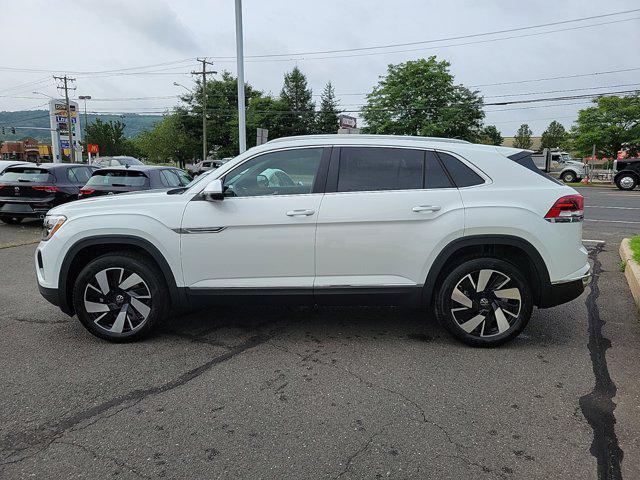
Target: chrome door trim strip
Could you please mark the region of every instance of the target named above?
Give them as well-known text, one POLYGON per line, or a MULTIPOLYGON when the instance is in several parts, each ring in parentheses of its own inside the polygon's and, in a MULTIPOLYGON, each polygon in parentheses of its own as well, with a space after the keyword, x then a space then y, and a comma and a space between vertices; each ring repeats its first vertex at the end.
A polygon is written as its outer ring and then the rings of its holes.
POLYGON ((220 226, 216 227, 201 227, 183 228, 179 228, 173 229, 176 233, 183 234, 197 234, 214 233, 218 233, 226 229, 226 226, 220 226))

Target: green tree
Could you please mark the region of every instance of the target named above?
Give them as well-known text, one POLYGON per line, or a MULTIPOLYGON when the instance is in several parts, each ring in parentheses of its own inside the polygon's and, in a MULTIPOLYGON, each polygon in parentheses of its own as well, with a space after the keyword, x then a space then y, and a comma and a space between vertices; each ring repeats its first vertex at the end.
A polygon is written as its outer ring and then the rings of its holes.
POLYGON ((339 119, 338 120, 339 107, 335 95, 334 89, 331 82, 328 82, 325 87, 321 97, 320 108, 316 117, 316 125, 315 129, 317 133, 327 133, 331 134, 337 132, 339 119))
POLYGON ((484 144, 497 146, 501 145, 504 140, 500 132, 495 125, 488 125, 483 128, 480 132, 478 138, 478 142, 484 144))
POLYGON ((312 100, 312 91, 307 85, 307 80, 305 76, 296 66, 291 72, 285 74, 284 79, 284 84, 280 94, 280 102, 287 117, 283 124, 283 135, 287 136, 294 135, 303 135, 313 133, 315 118, 315 105, 312 100))
POLYGON ((543 133, 541 139, 541 148, 561 148, 565 143, 568 135, 563 125, 556 121, 552 121, 547 128, 543 133))
POLYGON ((513 146, 516 148, 525 149, 529 149, 533 146, 533 142, 531 138, 532 134, 531 130, 527 124, 522 124, 517 131, 514 139, 513 146))
POLYGON ((365 131, 369 133, 436 136, 474 140, 477 136, 484 118, 483 101, 476 91, 472 91, 461 85, 454 84, 454 77, 449 71, 450 64, 445 61, 439 61, 434 56, 424 59, 388 66, 387 73, 367 97, 367 103, 361 113, 367 125, 365 131))
POLYGON ((251 99, 247 107, 246 120, 249 133, 247 140, 248 147, 256 145, 256 128, 267 128, 269 140, 283 136, 287 126, 288 116, 282 113, 284 108, 280 100, 267 95, 265 96, 257 96, 251 99))
POLYGON ((594 144, 596 145, 596 153, 600 156, 612 157, 616 156, 617 152, 624 148, 628 149, 632 155, 640 154, 640 94, 624 97, 602 97, 593 102, 597 105, 580 111, 576 123, 571 131, 571 143, 573 148, 582 155, 590 155, 594 144))
MULTIPOLYGON (((177 162, 179 165, 184 166, 185 162, 193 156, 194 143, 193 139, 186 130, 179 116, 175 114, 170 114, 163 117, 162 121, 155 124, 152 130, 141 132, 134 140, 143 157, 153 163, 165 163, 171 161, 177 162)), ((197 146, 201 145, 196 141, 197 146)))
POLYGON ((137 153, 133 144, 129 139, 125 138, 124 134, 125 124, 120 121, 112 121, 104 122, 99 118, 86 127, 86 135, 85 142, 88 144, 98 144, 100 151, 100 155, 104 156, 123 155, 133 155, 137 153))

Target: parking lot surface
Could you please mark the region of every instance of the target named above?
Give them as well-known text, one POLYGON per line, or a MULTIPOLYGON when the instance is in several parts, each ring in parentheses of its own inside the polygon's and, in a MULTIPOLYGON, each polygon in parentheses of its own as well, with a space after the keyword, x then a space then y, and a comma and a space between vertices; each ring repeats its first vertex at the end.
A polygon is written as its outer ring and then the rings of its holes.
POLYGON ((0 329, 0 478, 439 478, 443 479, 482 478, 638 478, 640 474, 640 382, 638 372, 639 318, 621 270, 617 251, 620 239, 640 230, 640 192, 622 192, 609 188, 589 187, 581 189, 587 205, 583 236, 595 271, 589 287, 578 300, 552 309, 535 311, 528 328, 513 342, 498 349, 474 349, 455 342, 424 312, 389 308, 219 308, 169 320, 153 338, 134 344, 109 344, 90 335, 77 320, 61 313, 38 295, 32 258, 40 230, 36 222, 17 226, 0 225, 0 329))

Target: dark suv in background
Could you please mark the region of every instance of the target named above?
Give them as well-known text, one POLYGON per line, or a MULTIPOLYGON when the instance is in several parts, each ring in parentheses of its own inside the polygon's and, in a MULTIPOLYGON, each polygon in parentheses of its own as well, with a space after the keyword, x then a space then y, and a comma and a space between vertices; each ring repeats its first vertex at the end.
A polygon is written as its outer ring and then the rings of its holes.
POLYGON ((160 166, 134 165, 136 166, 114 167, 104 168, 96 170, 81 189, 78 198, 82 199, 91 197, 116 194, 134 191, 183 187, 192 180, 185 172, 177 168, 160 166))
POLYGON ((8 167, 0 176, 0 221, 10 224, 16 224, 27 218, 43 218, 50 208, 77 199, 80 188, 88 181, 96 167, 79 164, 69 164, 53 163, 51 164, 31 164, 8 167))
POLYGON ((614 182, 620 190, 633 190, 640 182, 640 158, 629 158, 625 159, 614 160, 614 170, 617 172, 614 177, 614 182))

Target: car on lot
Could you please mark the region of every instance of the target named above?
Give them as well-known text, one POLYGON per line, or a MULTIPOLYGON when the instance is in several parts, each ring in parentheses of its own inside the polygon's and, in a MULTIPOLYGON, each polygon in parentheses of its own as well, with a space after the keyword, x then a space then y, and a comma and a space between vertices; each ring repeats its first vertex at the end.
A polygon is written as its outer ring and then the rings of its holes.
POLYGON ((225 157, 227 158, 220 159, 201 161, 194 164, 188 166, 187 170, 192 176, 197 176, 207 171, 221 167, 223 165, 232 159, 232 157, 225 157))
POLYGON ((636 188, 636 186, 640 184, 640 158, 628 158, 624 159, 613 160, 613 168, 616 173, 614 175, 613 180, 618 189, 631 191, 636 188))
POLYGON ((16 224, 27 218, 43 218, 51 208, 77 199, 80 188, 85 184, 92 174, 95 167, 79 164, 47 163, 49 164, 30 164, 8 167, 0 176, 0 221, 11 224, 16 224))
POLYGON ((192 179, 184 171, 174 167, 139 165, 134 166, 110 167, 95 170, 84 186, 80 190, 78 197, 79 199, 144 190, 173 188, 186 186, 192 179))
POLYGON ((91 164, 97 167, 121 166, 130 165, 143 165, 144 163, 138 159, 134 157, 128 156, 107 156, 96 158, 91 164))
POLYGON ((0 160, 0 174, 2 174, 8 167, 24 165, 33 165, 33 163, 20 161, 6 160, 0 160))
POLYGON ((319 135, 277 139, 251 149, 185 186, 165 191, 140 192, 77 202, 56 208, 46 216, 42 241, 34 254, 40 293, 65 313, 75 315, 92 334, 111 341, 130 341, 146 335, 171 311, 217 304, 276 303, 351 305, 408 305, 432 311, 450 333, 467 344, 494 347, 515 337, 525 328, 534 307, 547 308, 572 300, 582 293, 590 272, 587 252, 582 243, 583 197, 573 189, 539 171, 527 151, 436 138, 365 135, 319 135), (270 172, 284 171, 293 184, 272 183, 270 172))

